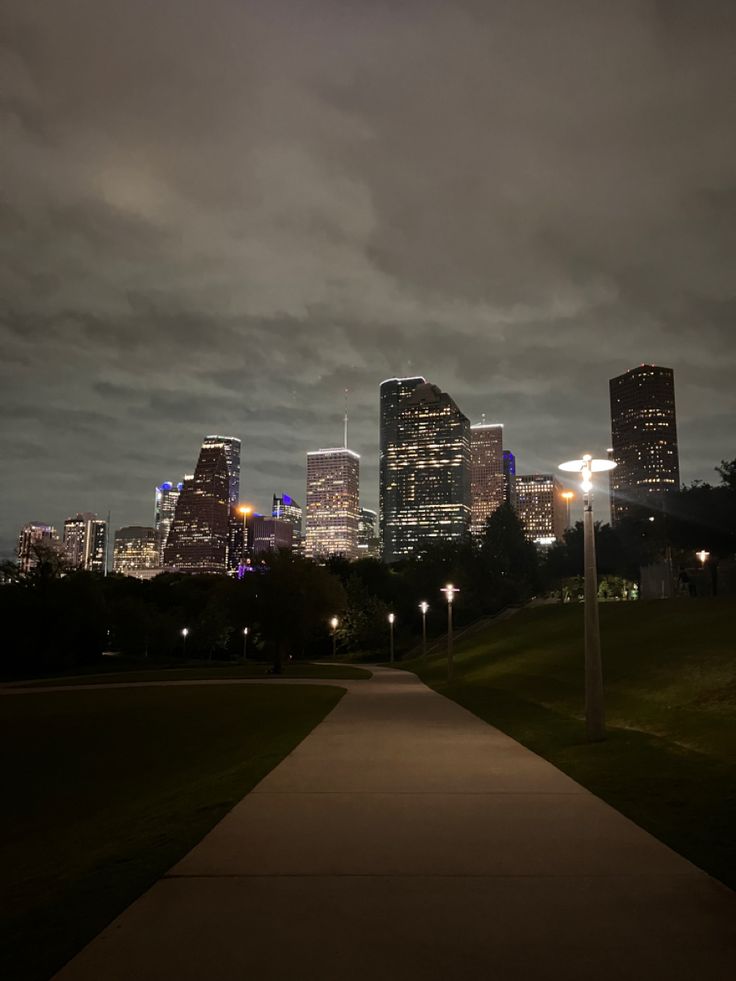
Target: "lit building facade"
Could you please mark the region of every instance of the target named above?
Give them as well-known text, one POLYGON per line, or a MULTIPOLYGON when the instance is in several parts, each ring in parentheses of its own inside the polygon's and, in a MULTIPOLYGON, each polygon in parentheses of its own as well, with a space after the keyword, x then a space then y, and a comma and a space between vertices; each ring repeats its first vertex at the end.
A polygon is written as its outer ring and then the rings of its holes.
POLYGON ((67 518, 64 523, 63 544, 66 561, 70 568, 96 572, 103 574, 106 572, 107 544, 107 522, 92 513, 79 513, 74 517, 67 518))
POLYGON ((175 484, 169 481, 165 481, 155 488, 154 513, 154 527, 158 537, 161 561, 162 559, 171 526, 174 518, 177 502, 183 486, 182 482, 175 484))
POLYGON ((300 552, 302 548, 302 530, 303 514, 301 506, 288 494, 284 493, 278 495, 274 493, 272 504, 272 517, 289 522, 292 527, 292 549, 296 552, 300 552))
POLYGON ((679 463, 673 369, 651 365, 642 365, 610 380, 612 451, 610 455, 617 465, 610 475, 612 523, 626 516, 634 508, 654 504, 662 494, 680 488, 679 463))
POLYGON ((504 483, 504 497, 506 502, 515 507, 516 459, 514 453, 509 450, 504 450, 502 455, 504 483))
POLYGON ((380 558, 381 554, 381 547, 378 535, 378 513, 368 508, 361 508, 358 527, 357 549, 359 557, 380 558))
POLYGON ((411 376, 403 378, 392 378, 384 380, 380 385, 379 394, 379 532, 384 556, 387 551, 387 542, 385 528, 385 516, 396 512, 398 505, 398 486, 389 472, 388 462, 389 456, 389 448, 395 446, 398 440, 399 413, 404 402, 419 385, 427 383, 423 376, 411 376))
POLYGON ((143 526, 128 526, 115 531, 113 550, 113 572, 140 578, 151 578, 160 568, 160 543, 159 536, 155 528, 143 526))
POLYGON ((308 558, 319 559, 338 554, 353 560, 357 555, 357 542, 360 511, 359 498, 359 455, 345 447, 316 450, 307 453, 307 477, 305 553, 308 558))
POLYGON ((249 553, 254 558, 269 552, 280 551, 291 551, 293 544, 293 527, 291 523, 283 519, 259 514, 249 516, 248 523, 248 535, 249 553))
POLYGON ((410 555, 422 547, 440 539, 458 539, 468 532, 470 516, 470 423, 449 395, 436 386, 420 380, 409 393, 401 398, 384 452, 384 511, 382 519, 384 561, 391 562, 410 555))
POLYGON ((471 463, 470 468, 470 485, 471 507, 470 529, 473 534, 480 535, 485 529, 488 518, 505 501, 505 488, 503 458, 503 425, 481 423, 470 426, 471 463))
POLYGON ((36 552, 36 545, 43 544, 59 548, 60 544, 56 530, 52 525, 40 522, 28 522, 20 531, 16 550, 19 570, 22 574, 28 574, 38 565, 38 558, 36 552))
POLYGON ((538 544, 551 544, 557 540, 562 540, 565 529, 565 502, 561 495, 564 488, 553 474, 516 475, 516 508, 519 518, 523 525, 527 539, 538 544))
POLYGON ((189 572, 222 572, 226 570, 228 548, 230 475, 224 445, 209 438, 202 445, 194 474, 191 479, 184 479, 164 552, 164 564, 167 568, 189 572))
POLYGON ((241 439, 230 436, 209 435, 205 437, 202 448, 222 448, 225 455, 228 478, 228 501, 230 508, 236 507, 240 500, 241 447, 241 439))

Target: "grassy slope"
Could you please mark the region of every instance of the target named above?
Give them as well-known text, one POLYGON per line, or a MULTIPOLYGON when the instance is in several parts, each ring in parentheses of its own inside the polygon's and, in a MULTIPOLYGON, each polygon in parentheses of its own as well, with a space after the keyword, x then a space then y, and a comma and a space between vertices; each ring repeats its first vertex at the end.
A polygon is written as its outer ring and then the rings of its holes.
MULTIPOLYGON (((8 687, 48 687, 141 682, 216 679, 241 679, 271 677, 268 664, 251 662, 246 664, 216 665, 201 664, 184 667, 159 667, 141 668, 122 671, 106 671, 101 673, 68 675, 8 683, 8 687)), ((305 662, 295 662, 284 667, 282 678, 308 679, 357 680, 370 678, 370 671, 344 664, 316 664, 305 662)))
POLYGON ((0 862, 4 883, 0 914, 1 976, 18 980, 46 978, 182 856, 331 710, 344 692, 336 687, 195 686, 13 695, 0 698, 3 737, 0 752, 4 804, 0 811, 0 862))
POLYGON ((604 744, 588 745, 583 741, 582 607, 544 607, 524 612, 457 645, 456 679, 447 686, 444 658, 406 664, 431 685, 539 753, 707 871, 736 887, 736 642, 734 629, 735 601, 724 599, 626 604, 603 604, 600 608, 609 737, 604 744))

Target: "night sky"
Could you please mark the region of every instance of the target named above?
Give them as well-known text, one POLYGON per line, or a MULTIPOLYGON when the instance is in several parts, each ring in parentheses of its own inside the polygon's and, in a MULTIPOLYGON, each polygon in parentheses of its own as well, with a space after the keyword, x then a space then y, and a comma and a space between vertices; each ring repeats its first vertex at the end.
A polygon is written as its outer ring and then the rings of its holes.
POLYGON ((76 510, 112 511, 112 526, 152 522, 153 484, 191 471, 205 433, 234 434, 244 440, 243 497, 264 510, 277 489, 304 501, 305 451, 341 442, 344 387, 351 388, 351 446, 361 454, 363 504, 377 504, 378 385, 392 374, 423 374, 450 393, 472 420, 501 421, 522 472, 551 469, 562 460, 609 446, 608 378, 644 361, 675 368, 682 477, 711 479, 718 460, 736 456, 734 257, 736 248, 736 5, 729 0, 462 2, 174 0, 4 0, 0 41, 0 397, 2 408, 0 551, 8 555, 23 521, 62 521, 76 510))

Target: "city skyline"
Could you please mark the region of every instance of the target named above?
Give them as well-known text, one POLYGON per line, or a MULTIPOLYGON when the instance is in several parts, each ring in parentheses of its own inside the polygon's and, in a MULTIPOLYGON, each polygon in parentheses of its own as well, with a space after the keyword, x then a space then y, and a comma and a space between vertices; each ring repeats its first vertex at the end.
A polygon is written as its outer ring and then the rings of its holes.
POLYGON ((731 4, 687 4, 561 5, 554 16, 531 14, 528 4, 441 5, 421 10, 422 34, 402 5, 333 5, 224 4, 217 0, 173 18, 166 5, 83 3, 74 19, 59 5, 6 2, 7 29, 9 118, 1 165, 4 188, 0 384, 4 422, 0 443, 0 551, 11 554, 18 528, 27 520, 59 521, 77 511, 111 512, 116 528, 148 521, 148 488, 187 472, 202 433, 237 433, 245 442, 244 490, 264 512, 276 488, 300 488, 303 453, 339 438, 344 387, 351 388, 351 442, 361 453, 366 506, 378 509, 375 384, 388 377, 424 373, 451 394, 469 418, 501 419, 524 471, 547 473, 561 460, 608 444, 607 381, 642 361, 670 365, 678 379, 678 434, 683 480, 714 479, 713 466, 733 453, 733 246, 729 220, 736 128, 729 84, 736 11, 731 4), (131 72, 128 38, 139 37, 136 70, 131 72), (606 57, 590 71, 590 53, 605 47, 606 57))

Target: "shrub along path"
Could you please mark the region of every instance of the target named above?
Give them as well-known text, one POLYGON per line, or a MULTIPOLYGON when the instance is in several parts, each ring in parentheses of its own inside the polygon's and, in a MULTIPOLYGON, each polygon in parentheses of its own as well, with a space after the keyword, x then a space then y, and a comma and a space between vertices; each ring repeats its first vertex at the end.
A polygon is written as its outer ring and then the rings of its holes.
POLYGON ((657 981, 730 980, 736 956, 736 896, 539 757, 405 672, 378 669, 371 681, 347 682, 348 693, 328 717, 183 859, 60 972, 61 981, 150 981, 173 977, 180 981, 300 978, 304 981, 499 977, 507 981, 614 981, 627 977, 657 981))

